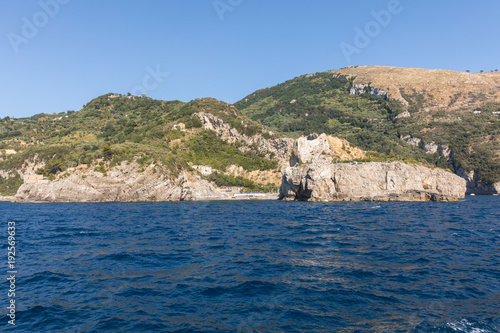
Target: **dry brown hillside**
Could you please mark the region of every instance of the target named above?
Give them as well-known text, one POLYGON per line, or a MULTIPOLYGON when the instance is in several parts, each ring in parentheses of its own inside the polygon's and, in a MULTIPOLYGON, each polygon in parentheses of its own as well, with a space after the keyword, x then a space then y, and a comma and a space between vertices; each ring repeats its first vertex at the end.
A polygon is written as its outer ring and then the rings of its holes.
POLYGON ((368 84, 372 87, 380 89, 389 90, 388 97, 401 101, 404 105, 420 103, 419 111, 434 111, 441 110, 448 111, 461 109, 466 110, 472 110, 488 102, 500 102, 500 72, 472 73, 467 73, 448 70, 440 70, 409 68, 374 66, 359 66, 346 68, 332 72, 356 78, 353 84, 368 84))

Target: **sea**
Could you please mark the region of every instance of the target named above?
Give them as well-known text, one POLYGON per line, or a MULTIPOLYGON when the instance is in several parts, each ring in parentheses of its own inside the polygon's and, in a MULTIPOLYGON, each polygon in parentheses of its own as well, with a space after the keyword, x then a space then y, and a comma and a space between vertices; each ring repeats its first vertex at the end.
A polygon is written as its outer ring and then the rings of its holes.
POLYGON ((5 281, 0 285, 0 301, 3 311, 0 321, 0 332, 416 332, 479 333, 500 332, 500 196, 467 196, 465 200, 454 202, 329 202, 225 201, 149 203, 0 203, 2 226, 0 241, 3 251, 0 268, 5 281))

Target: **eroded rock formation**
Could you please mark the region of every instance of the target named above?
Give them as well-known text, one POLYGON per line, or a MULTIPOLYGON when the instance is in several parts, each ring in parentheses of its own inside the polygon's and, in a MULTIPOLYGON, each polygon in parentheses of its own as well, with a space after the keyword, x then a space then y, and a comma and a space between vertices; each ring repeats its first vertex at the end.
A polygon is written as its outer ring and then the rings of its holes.
POLYGON ((375 162, 365 163, 332 163, 331 152, 326 135, 302 137, 296 141, 290 161, 290 166, 284 170, 280 192, 280 200, 309 200, 313 201, 332 200, 366 200, 389 201, 418 200, 432 200, 439 201, 456 200, 464 197, 466 189, 465 180, 454 174, 437 168, 433 169, 418 165, 405 164, 400 162, 386 163, 375 162))
POLYGON ((15 201, 38 202, 109 202, 148 201, 178 201, 202 199, 222 199, 228 196, 218 191, 213 184, 185 172, 172 181, 157 173, 152 166, 140 173, 139 166, 135 163, 128 164, 124 162, 121 166, 116 167, 105 175, 99 172, 77 170, 66 177, 46 184, 28 183, 22 185, 14 197, 15 201))

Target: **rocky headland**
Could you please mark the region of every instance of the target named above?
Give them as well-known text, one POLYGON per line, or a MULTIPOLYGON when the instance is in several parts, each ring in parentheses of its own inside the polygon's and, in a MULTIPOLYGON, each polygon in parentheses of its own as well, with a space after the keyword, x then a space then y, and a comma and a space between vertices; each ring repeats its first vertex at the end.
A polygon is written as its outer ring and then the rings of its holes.
MULTIPOLYGON (((278 170, 265 170, 247 171, 240 167, 233 165, 218 171, 235 177, 240 176, 257 181, 280 184, 279 198, 283 200, 308 200, 312 201, 335 200, 374 200, 381 201, 426 200, 444 201, 461 199, 465 196, 466 180, 452 173, 438 168, 433 169, 420 165, 407 164, 400 162, 373 162, 359 163, 354 161, 367 160, 366 152, 351 145, 345 140, 324 134, 314 134, 296 139, 275 137, 273 133, 258 133, 254 135, 243 134, 213 114, 201 112, 194 115, 201 121, 203 129, 215 132, 218 137, 227 142, 238 146, 240 151, 255 150, 278 163, 278 170)), ((158 164, 140 165, 135 161, 127 161, 103 171, 95 165, 83 165, 68 169, 59 174, 51 181, 28 181, 21 185, 14 197, 4 198, 7 200, 21 202, 123 202, 146 201, 175 201, 217 199, 223 200, 232 198, 229 194, 223 191, 192 168, 184 169, 174 176, 158 164)), ((27 161, 19 173, 22 177, 33 172, 44 165, 36 162, 35 157, 32 161, 27 161)))
POLYGON ((215 185, 199 177, 185 171, 175 179, 171 180, 162 175, 152 165, 141 172, 140 167, 137 163, 124 163, 105 174, 98 172, 82 169, 76 170, 66 177, 53 181, 45 183, 32 182, 23 184, 19 189, 13 200, 19 202, 128 202, 151 201, 187 201, 201 199, 226 199, 230 197, 225 193, 218 191, 215 185))
POLYGON ((296 141, 290 161, 290 166, 284 169, 279 198, 285 200, 319 201, 330 200, 383 201, 405 201, 409 200, 420 201, 426 200, 439 201, 449 201, 464 198, 466 189, 466 184, 465 180, 454 174, 438 168, 433 169, 419 165, 406 164, 401 162, 337 163, 332 163, 332 154, 327 135, 302 137, 296 141))
MULTIPOLYGON (((466 186, 465 180, 449 172, 436 168, 432 169, 421 165, 405 164, 401 162, 375 162, 361 163, 355 162, 339 163, 333 161, 360 159, 366 157, 364 152, 335 137, 315 134, 295 140, 289 139, 265 139, 261 136, 249 137, 242 135, 214 117, 202 116, 204 124, 224 139, 255 144, 264 152, 273 152, 281 165, 282 177, 279 198, 285 200, 323 201, 328 200, 366 200, 385 201, 422 200, 445 201, 460 199, 464 197, 466 186)), ((91 168, 77 168, 59 176, 56 180, 42 183, 28 182, 22 185, 15 196, 9 199, 19 202, 119 202, 144 201, 177 201, 215 199, 225 200, 231 197, 194 172, 184 171, 173 180, 162 174, 160 166, 150 165, 144 169, 134 162, 130 163, 124 162, 105 173, 96 171, 91 168)))

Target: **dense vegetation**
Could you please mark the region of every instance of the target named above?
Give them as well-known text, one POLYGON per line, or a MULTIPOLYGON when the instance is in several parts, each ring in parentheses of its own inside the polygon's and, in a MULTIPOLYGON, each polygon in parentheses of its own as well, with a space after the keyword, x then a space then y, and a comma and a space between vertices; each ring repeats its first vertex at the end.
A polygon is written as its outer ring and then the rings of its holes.
POLYGON ((402 95, 409 103, 408 109, 404 108, 400 102, 374 96, 367 93, 350 95, 353 79, 330 73, 317 73, 313 75, 301 76, 273 87, 259 90, 234 105, 253 119, 283 134, 297 136, 313 132, 330 134, 343 138, 364 149, 380 153, 379 158, 410 160, 415 160, 455 171, 460 165, 468 170, 477 170, 481 183, 488 184, 500 181, 500 142, 499 138, 500 128, 499 116, 491 113, 500 109, 500 104, 491 103, 484 106, 481 114, 469 112, 457 112, 453 115, 443 110, 430 115, 422 109, 426 99, 433 96, 420 94, 413 91, 402 91, 402 95), (404 135, 409 135, 431 142, 449 145, 454 154, 451 160, 437 154, 427 154, 420 148, 411 146, 400 139, 404 135), (405 118, 397 116, 406 110, 410 112, 411 117, 405 118))
POLYGON ((226 166, 235 164, 247 170, 268 170, 277 168, 277 163, 258 153, 256 147, 240 150, 237 144, 229 144, 216 136, 213 132, 203 130, 201 121, 193 113, 206 112, 215 115, 244 135, 261 133, 268 138, 267 127, 280 134, 294 137, 315 132, 331 134, 346 139, 356 146, 369 151, 367 161, 400 160, 425 163, 456 171, 459 167, 476 171, 483 185, 500 181, 500 114, 500 103, 488 102, 487 96, 477 96, 484 105, 474 113, 469 110, 448 111, 440 110, 429 112, 422 109, 432 95, 409 90, 399 90, 409 105, 364 93, 355 95, 349 94, 354 79, 330 73, 317 73, 296 78, 273 87, 259 90, 233 105, 209 98, 199 99, 190 102, 154 100, 150 98, 107 94, 90 101, 79 111, 69 111, 56 114, 38 114, 29 118, 15 119, 5 118, 0 120, 0 194, 13 195, 23 181, 15 173, 28 162, 37 164, 36 172, 52 179, 71 169, 83 164, 103 173, 122 162, 135 160, 143 167, 154 164, 170 178, 177 177, 182 170, 192 170, 191 165, 208 165, 217 171, 209 179, 220 185, 245 187, 252 190, 270 189, 267 185, 254 183, 247 179, 225 175, 226 166), (438 154, 426 154, 423 149, 406 144, 400 137, 409 136, 449 146, 453 152, 450 159, 438 154), (397 117, 408 110, 412 117, 397 117))
POLYGON ((396 114, 395 108, 384 99, 369 94, 351 95, 350 91, 352 80, 327 73, 318 73, 312 76, 302 76, 279 85, 257 91, 234 105, 253 119, 257 120, 279 132, 294 136, 303 135, 314 132, 332 134, 345 139, 364 149, 381 153, 383 158, 398 159, 417 159, 431 164, 441 163, 444 168, 450 167, 447 162, 443 161, 437 156, 431 156, 418 149, 407 144, 400 139, 400 132, 395 124, 396 114))
MULTIPOLYGON (((208 165, 223 172, 229 164, 236 164, 247 170, 270 169, 277 167, 276 162, 268 160, 254 150, 243 152, 215 136, 213 132, 203 130, 201 120, 192 114, 199 112, 210 112, 235 127, 241 132, 250 135, 262 131, 262 126, 246 117, 233 106, 214 99, 198 99, 188 103, 177 101, 166 102, 144 97, 114 95, 108 94, 92 100, 78 112, 70 111, 57 114, 39 114, 29 118, 0 120, 0 169, 15 174, 14 170, 19 170, 27 160, 36 161, 43 166, 35 171, 52 179, 58 174, 82 164, 93 165, 102 172, 124 161, 136 160, 139 164, 144 166, 154 163, 163 166, 163 170, 171 177, 176 177, 181 170, 190 170, 190 164, 208 165), (7 149, 16 150, 17 154, 7 154, 7 149), (185 129, 178 124, 185 124, 185 129)), ((3 194, 15 192, 23 180, 12 178, 0 179, 0 190, 3 194)))
POLYGON ((262 184, 258 184, 248 179, 246 179, 240 176, 236 177, 216 172, 210 175, 207 179, 213 182, 218 186, 223 187, 223 186, 230 187, 241 187, 245 188, 249 191, 270 192, 278 192, 278 187, 272 184, 268 184, 266 185, 262 184))

